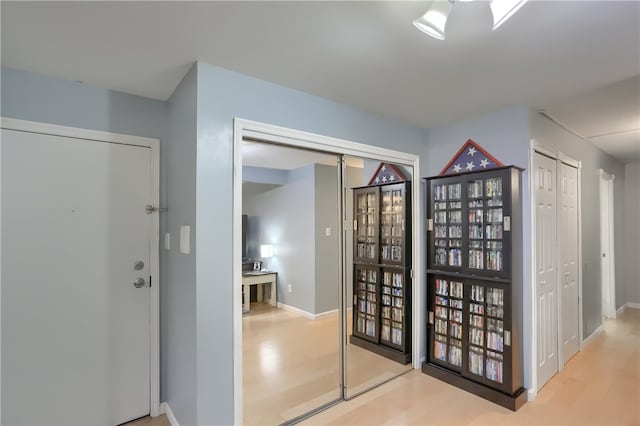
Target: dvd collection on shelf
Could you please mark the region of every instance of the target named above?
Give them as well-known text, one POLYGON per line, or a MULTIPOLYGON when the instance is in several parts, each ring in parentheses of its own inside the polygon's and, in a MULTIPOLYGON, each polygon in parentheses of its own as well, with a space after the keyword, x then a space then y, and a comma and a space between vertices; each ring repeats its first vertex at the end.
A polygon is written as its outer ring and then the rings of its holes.
POLYGON ((354 188, 354 288, 353 331, 350 337, 350 342, 401 363, 409 363, 411 359, 411 288, 409 276, 411 257, 411 235, 409 218, 410 210, 410 182, 395 183, 354 188))
POLYGON ((514 167, 504 167, 496 169, 426 179, 427 187, 428 243, 432 249, 427 249, 427 310, 428 317, 427 338, 428 350, 423 372, 460 387, 516 411, 524 402, 526 393, 522 385, 520 334, 521 320, 520 246, 512 236, 513 231, 520 229, 520 170, 514 167))

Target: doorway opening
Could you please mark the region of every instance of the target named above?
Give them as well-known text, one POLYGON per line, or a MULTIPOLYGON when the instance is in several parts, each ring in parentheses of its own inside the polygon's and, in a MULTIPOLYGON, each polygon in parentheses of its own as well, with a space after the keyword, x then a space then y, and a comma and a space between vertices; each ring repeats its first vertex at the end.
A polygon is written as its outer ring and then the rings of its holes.
MULTIPOLYGON (((353 266, 350 261, 352 246, 353 188, 367 185, 369 174, 383 161, 405 169, 412 178, 417 172, 417 156, 237 119, 235 123, 234 244, 234 271, 253 270, 234 274, 234 394, 236 423, 295 423, 333 405, 389 380, 411 369, 412 364, 399 364, 361 348, 352 348, 349 339, 352 323, 353 266), (256 272, 277 274, 275 282, 266 284, 263 292, 254 296, 263 303, 252 303, 252 293, 246 291, 245 275, 254 276, 256 272), (303 162, 283 172, 286 166, 272 162, 295 158, 303 162), (246 253, 241 253, 243 213, 247 222, 246 253), (243 292, 251 312, 243 314, 243 292), (273 412, 268 420, 264 418, 265 408, 273 412), (294 238, 302 239, 299 244, 292 244, 294 238), (270 285, 275 285, 277 292, 271 292, 270 285), (261 156, 262 163, 251 160, 261 156), (300 274, 294 279, 296 267, 300 274)), ((418 268, 420 254, 414 234, 411 263, 413 269, 418 268)), ((415 324, 419 311, 413 307, 410 322, 415 324)), ((417 200, 417 192, 415 188, 406 195, 417 200)), ((409 217, 418 222, 417 207, 409 217)), ((416 289, 415 279, 406 283, 416 289)), ((419 331, 406 337, 413 341, 419 331)))
POLYGON ((615 261, 614 238, 614 185, 615 175, 610 174, 600 169, 600 229, 601 277, 602 301, 602 318, 616 319, 615 282, 615 261))

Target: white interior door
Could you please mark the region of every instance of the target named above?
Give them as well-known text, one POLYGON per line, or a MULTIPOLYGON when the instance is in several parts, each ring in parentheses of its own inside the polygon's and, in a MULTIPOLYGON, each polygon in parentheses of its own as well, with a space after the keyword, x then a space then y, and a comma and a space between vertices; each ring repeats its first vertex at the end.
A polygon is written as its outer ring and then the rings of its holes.
POLYGON ((560 166, 560 204, 561 210, 559 236, 561 249, 560 254, 561 281, 562 295, 561 299, 562 331, 562 338, 563 346, 562 355, 564 364, 579 351, 579 316, 578 259, 578 201, 577 197, 578 185, 578 169, 563 163, 560 166))
POLYGON ((536 209, 536 288, 537 310, 537 377, 539 390, 558 370, 558 340, 557 307, 557 243, 556 227, 557 219, 556 212, 557 208, 556 191, 556 161, 535 152, 534 163, 534 178, 536 209))
POLYGON ((151 217, 145 213, 145 205, 150 203, 150 148, 7 130, 2 130, 1 152, 2 188, 2 424, 21 425, 115 425, 150 413, 150 300, 149 277, 151 217), (134 281, 140 277, 146 283, 140 288, 135 288, 134 281))
POLYGON ((600 224, 601 268, 602 304, 602 317, 616 319, 615 294, 614 231, 614 182, 615 176, 600 170, 600 224))

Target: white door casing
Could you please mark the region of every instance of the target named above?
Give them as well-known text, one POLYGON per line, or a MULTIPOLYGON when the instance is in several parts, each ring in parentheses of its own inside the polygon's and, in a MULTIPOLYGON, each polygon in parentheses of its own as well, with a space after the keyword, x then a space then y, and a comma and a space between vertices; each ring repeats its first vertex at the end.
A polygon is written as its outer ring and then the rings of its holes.
POLYGON ((560 179, 559 192, 560 218, 559 230, 560 248, 560 255, 561 310, 561 332, 563 365, 579 351, 580 342, 579 319, 578 255, 578 169, 563 163, 559 162, 560 179))
POLYGON ((150 413, 157 414, 158 404, 157 215, 146 215, 145 204, 157 204, 157 141, 133 137, 141 146, 113 142, 127 137, 33 123, 7 127, 3 121, 1 152, 2 168, 2 221, 3 351, 2 368, 3 424, 118 424, 150 413), (102 141, 51 135, 55 132, 105 136, 102 141), (45 131, 38 133, 5 129, 23 126, 45 131), (136 278, 143 278, 147 285, 138 289, 132 285, 136 278), (133 268, 137 259, 145 264, 139 271, 133 268), (149 277, 154 275, 153 288, 149 288, 149 277))
POLYGON ((537 371, 537 386, 539 390, 558 370, 557 289, 557 259, 556 210, 557 206, 556 191, 556 161, 536 152, 534 158, 534 175, 533 179, 536 203, 535 208, 535 236, 536 252, 535 279, 536 285, 537 325, 536 329, 537 349, 536 359, 537 371))
POLYGON ((615 262, 614 239, 614 183, 615 175, 612 175, 600 169, 600 244, 601 266, 601 278, 602 318, 616 319, 615 290, 615 262))

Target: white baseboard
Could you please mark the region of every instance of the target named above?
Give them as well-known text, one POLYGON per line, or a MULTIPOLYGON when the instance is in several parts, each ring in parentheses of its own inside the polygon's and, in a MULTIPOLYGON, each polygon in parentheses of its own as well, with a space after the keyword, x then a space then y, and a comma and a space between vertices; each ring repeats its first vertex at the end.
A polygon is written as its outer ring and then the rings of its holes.
POLYGON ((604 328, 602 324, 591 334, 591 335, 584 339, 583 344, 583 346, 587 344, 587 343, 598 335, 604 332, 604 328))
POLYGON ((640 309, 640 303, 631 302, 627 302, 623 307, 625 309, 629 308, 634 309, 640 309))
POLYGON ((621 315, 624 311, 626 307, 626 305, 622 305, 621 307, 617 309, 616 313, 616 317, 618 315, 621 315))
POLYGON ((537 395, 537 391, 534 389, 529 389, 527 392, 527 400, 528 402, 533 401, 536 399, 537 395))
POLYGON ((179 424, 167 402, 164 402, 160 404, 160 414, 165 414, 171 426, 179 426, 179 424))
POLYGON ((336 309, 316 314, 313 314, 296 307, 292 306, 279 302, 277 304, 278 307, 288 311, 297 313, 302 315, 309 319, 314 320, 327 316, 336 315, 338 314, 338 309, 336 309))

